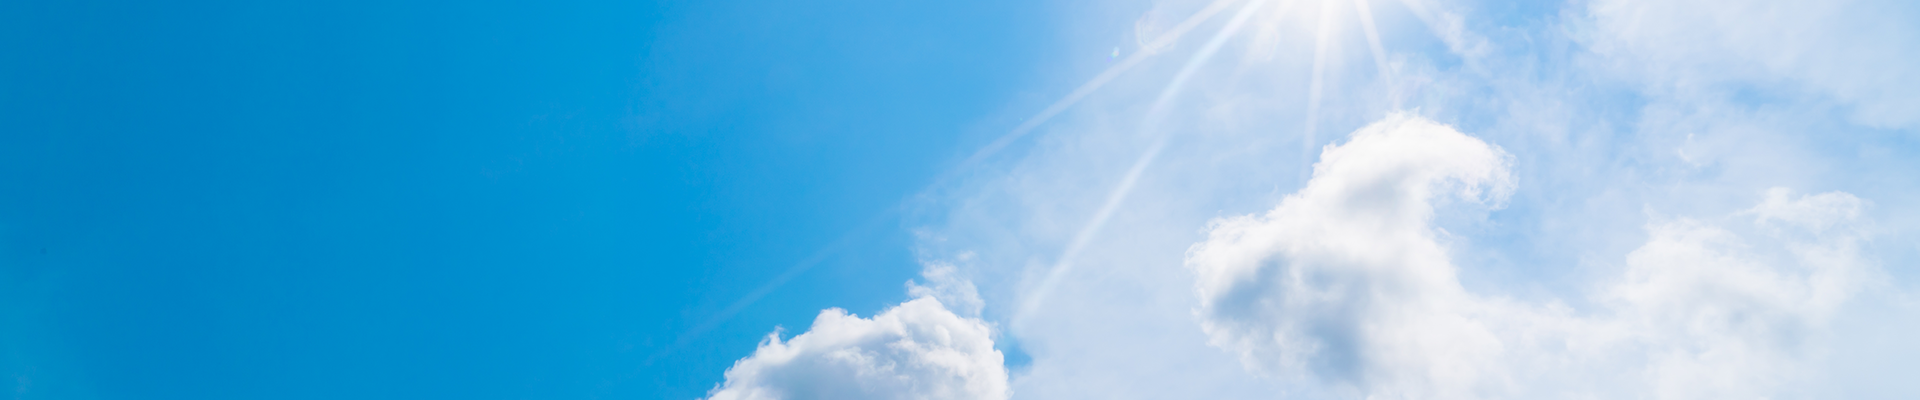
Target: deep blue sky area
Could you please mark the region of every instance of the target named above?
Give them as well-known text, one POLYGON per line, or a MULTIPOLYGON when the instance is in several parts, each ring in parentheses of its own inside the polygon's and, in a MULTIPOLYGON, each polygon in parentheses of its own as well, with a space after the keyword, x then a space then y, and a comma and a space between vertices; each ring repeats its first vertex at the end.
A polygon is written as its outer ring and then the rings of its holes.
POLYGON ((122 2, 25 0, 0 3, 0 369, 0 393, 20 399, 500 398, 696 398, 721 380, 721 373, 776 325, 800 332, 822 308, 841 307, 866 315, 905 297, 900 285, 918 271, 907 231, 889 210, 984 140, 982 116, 997 115, 1035 80, 1032 71, 1059 34, 1041 26, 1048 11, 1026 2, 771 1, 667 2, 122 2), (846 243, 815 267, 701 335, 684 334, 779 274, 842 237, 846 243))

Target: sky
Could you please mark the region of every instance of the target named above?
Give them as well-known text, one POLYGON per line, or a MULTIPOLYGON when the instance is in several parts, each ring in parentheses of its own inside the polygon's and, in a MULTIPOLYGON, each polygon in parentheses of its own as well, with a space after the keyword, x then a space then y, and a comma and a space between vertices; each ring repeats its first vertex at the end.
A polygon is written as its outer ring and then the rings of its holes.
POLYGON ((1914 398, 1920 331, 1920 94, 1920 6, 1896 1, 1762 2, 1379 0, 1193 0, 908 2, 730 0, 706 2, 8 2, 0 5, 0 379, 13 399, 188 398, 992 399, 1914 398))

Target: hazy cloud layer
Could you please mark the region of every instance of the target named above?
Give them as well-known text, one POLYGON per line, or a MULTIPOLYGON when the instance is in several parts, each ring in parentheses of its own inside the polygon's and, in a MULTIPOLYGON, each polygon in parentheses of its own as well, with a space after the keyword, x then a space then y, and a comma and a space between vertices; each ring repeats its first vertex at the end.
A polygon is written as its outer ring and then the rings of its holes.
POLYGON ((1920 99, 1912 95, 1920 90, 1920 69, 1913 68, 1910 55, 1920 51, 1920 28, 1912 22, 1920 19, 1920 6, 1909 2, 1845 0, 1797 2, 1602 0, 1586 3, 1583 38, 1602 61, 1637 76, 1659 93, 1682 95, 1701 90, 1728 90, 1730 84, 1760 85, 1791 90, 1771 95, 1828 97, 1850 107, 1852 119, 1863 124, 1885 127, 1920 128, 1920 99))

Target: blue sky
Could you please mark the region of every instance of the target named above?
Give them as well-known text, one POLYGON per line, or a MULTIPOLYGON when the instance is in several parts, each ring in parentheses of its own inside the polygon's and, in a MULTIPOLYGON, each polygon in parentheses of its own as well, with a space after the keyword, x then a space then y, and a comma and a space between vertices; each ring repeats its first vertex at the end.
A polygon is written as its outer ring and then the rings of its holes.
POLYGON ((1500 2, 1425 0, 1148 0, 1115 2, 885 2, 881 1, 220 3, 10 2, 0 9, 0 386, 13 399, 151 398, 1329 398, 1910 398, 1920 322, 1920 209, 1920 88, 1918 8, 1898 2, 1500 2))
POLYGON ((11 2, 5 6, 0 191, 4 253, 4 364, 8 398, 699 398, 773 325, 805 327, 814 312, 833 305, 868 312, 905 298, 898 287, 919 270, 897 217, 881 216, 954 159, 979 118, 1004 108, 1037 77, 1039 54, 1058 42, 1036 13, 1005 13, 1012 5, 748 2, 380 3, 298 2, 11 2), (711 331, 673 349, 683 332, 843 235, 859 247, 832 256, 711 331))

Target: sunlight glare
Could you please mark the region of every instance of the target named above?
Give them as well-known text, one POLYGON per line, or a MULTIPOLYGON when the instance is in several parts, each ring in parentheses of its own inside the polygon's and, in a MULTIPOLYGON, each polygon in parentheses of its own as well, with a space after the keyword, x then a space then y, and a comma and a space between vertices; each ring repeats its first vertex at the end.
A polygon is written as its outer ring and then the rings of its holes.
POLYGON ((1189 79, 1237 33, 1265 0, 1251 0, 1189 60, 1162 91, 1149 110, 1141 126, 1143 131, 1155 137, 1152 143, 1136 160, 1089 221, 1075 236, 1050 269, 1046 277, 1033 292, 1013 318, 1013 325, 1022 325, 1040 306, 1042 302, 1075 265, 1074 260, 1124 202, 1139 179, 1165 147, 1169 134, 1159 127, 1171 101, 1189 79))

